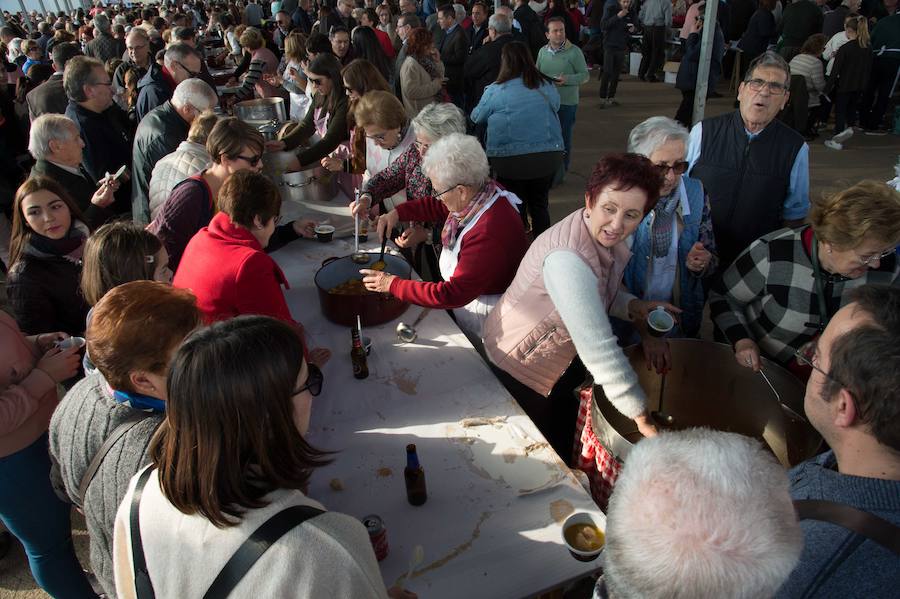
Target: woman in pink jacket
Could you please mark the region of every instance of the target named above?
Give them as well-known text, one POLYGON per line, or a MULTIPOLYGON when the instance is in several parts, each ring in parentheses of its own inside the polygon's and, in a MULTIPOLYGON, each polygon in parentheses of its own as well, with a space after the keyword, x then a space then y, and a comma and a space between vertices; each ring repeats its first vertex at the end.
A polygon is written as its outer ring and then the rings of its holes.
POLYGON ((77 560, 71 540, 70 507, 56 496, 50 482, 50 463, 47 432, 51 415, 59 400, 57 389, 59 383, 74 376, 80 362, 79 348, 57 349, 56 342, 68 337, 66 333, 57 332, 25 337, 11 316, 0 310, 0 432, 0 520, 24 545, 34 578, 47 593, 56 598, 73 598, 96 597, 77 560))

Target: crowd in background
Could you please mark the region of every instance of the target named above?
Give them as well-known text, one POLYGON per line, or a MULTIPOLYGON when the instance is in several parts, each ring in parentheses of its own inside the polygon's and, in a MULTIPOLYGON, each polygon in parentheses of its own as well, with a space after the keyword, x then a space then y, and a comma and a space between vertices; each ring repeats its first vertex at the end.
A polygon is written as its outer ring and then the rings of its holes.
POLYGON ((662 571, 690 597, 736 596, 736 584, 752 596, 823 596, 851 580, 867 579, 876 593, 897 583, 896 556, 864 535, 797 521, 789 500, 830 498, 876 513, 892 527, 900 520, 900 448, 895 401, 900 313, 900 193, 879 181, 859 181, 820 200, 809 195, 809 142, 834 120, 827 147, 838 151, 858 130, 881 136, 894 126, 889 110, 900 67, 900 18, 896 0, 719 1, 715 24, 704 23, 705 1, 635 0, 467 2, 344 0, 198 2, 96 6, 67 14, 3 14, 0 51, 8 85, 0 87, 0 235, 7 312, 0 313, 0 351, 11 366, 0 373, 0 519, 25 547, 35 580, 54 597, 133 596, 143 574, 160 595, 200 595, 247 536, 283 508, 302 505, 307 522, 279 541, 321 575, 285 568, 269 556, 244 580, 262 595, 414 597, 408 590, 385 587, 363 525, 305 495, 310 473, 331 458, 303 440, 331 351, 308 345, 301 314, 291 314, 282 289, 288 280, 270 253, 315 233, 312 219, 281 222, 281 191, 266 169, 277 156, 285 172, 324 167, 347 194, 360 190, 349 209, 396 243, 423 280, 363 269, 365 287, 427 308, 446 309, 565 462, 588 472, 593 497, 610 515, 607 573, 597 586, 597 597, 666 597, 662 571), (671 337, 698 338, 707 308, 716 339, 732 346, 737 363, 758 372, 766 359, 808 381, 806 415, 832 449, 786 476, 755 446, 720 433, 661 434, 621 347, 639 343, 650 367, 663 374, 673 367, 669 343, 648 329, 648 314, 660 305, 676 320, 671 337), (570 169, 582 87, 595 79, 604 116, 624 101, 617 86, 633 52, 639 52, 638 79, 654 85, 672 59, 683 102, 671 116, 652 116, 634 127, 622 152, 595 158, 582 206, 554 224, 548 198, 570 169), (745 559, 647 549, 641 542, 656 503, 677 515, 706 491, 711 517, 691 525, 732 544, 755 527, 770 532, 745 559), (624 470, 587 425, 592 397, 573 393, 589 376, 648 441, 624 470), (733 113, 692 121, 704 33, 711 27, 708 95, 732 72, 738 92, 733 113), (267 130, 228 115, 241 101, 281 97, 290 120, 267 130), (73 553, 69 515, 72 503, 84 512, 90 540, 90 580, 73 553), (714 475, 664 463, 666 454, 722 453, 714 475), (749 506, 744 523, 730 521, 722 496, 749 506), (227 542, 185 548, 171 532, 227 542), (732 480, 742 469, 773 482, 757 488, 732 480), (670 481, 677 493, 654 498, 651 479, 670 481), (147 556, 146 564, 128 558, 137 545, 147 556), (837 560, 828 548, 855 543, 837 560), (685 568, 653 568, 665 558, 685 568), (141 539, 130 522, 140 510, 141 539), (185 565, 203 562, 208 577, 185 565))

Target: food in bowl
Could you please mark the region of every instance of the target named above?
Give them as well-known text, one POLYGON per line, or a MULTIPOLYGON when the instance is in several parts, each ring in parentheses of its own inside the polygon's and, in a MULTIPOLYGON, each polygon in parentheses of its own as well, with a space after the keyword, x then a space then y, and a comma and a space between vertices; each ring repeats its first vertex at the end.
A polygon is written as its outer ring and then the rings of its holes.
POLYGON ((605 540, 605 534, 597 527, 591 523, 580 522, 571 525, 564 530, 564 536, 569 545, 579 551, 586 552, 591 552, 599 550, 603 547, 605 540))
POLYGON ((369 293, 364 284, 361 278, 353 278, 355 279, 350 279, 328 290, 328 293, 339 295, 363 295, 369 293))

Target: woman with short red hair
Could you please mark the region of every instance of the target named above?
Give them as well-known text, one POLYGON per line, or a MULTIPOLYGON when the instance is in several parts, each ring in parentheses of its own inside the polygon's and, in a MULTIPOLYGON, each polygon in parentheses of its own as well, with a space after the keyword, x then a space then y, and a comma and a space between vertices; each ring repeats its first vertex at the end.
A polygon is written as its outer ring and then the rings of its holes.
POLYGON ((409 34, 406 57, 400 68, 400 77, 403 103, 410 117, 415 117, 421 109, 431 103, 444 101, 446 95, 443 91, 445 70, 438 51, 434 46, 432 33, 423 28, 416 28, 409 34))
POLYGON ((610 327, 608 312, 622 319, 641 318, 647 306, 620 288, 623 272, 632 253, 624 242, 658 201, 662 180, 659 170, 647 158, 634 154, 611 154, 598 161, 585 191, 585 205, 540 235, 528 249, 509 288, 489 314, 484 325, 484 347, 489 358, 499 369, 499 377, 565 461, 571 458, 578 404, 572 393, 590 371, 596 384, 602 386, 611 403, 625 416, 634 419, 641 434, 656 434, 647 412, 645 396, 610 327))

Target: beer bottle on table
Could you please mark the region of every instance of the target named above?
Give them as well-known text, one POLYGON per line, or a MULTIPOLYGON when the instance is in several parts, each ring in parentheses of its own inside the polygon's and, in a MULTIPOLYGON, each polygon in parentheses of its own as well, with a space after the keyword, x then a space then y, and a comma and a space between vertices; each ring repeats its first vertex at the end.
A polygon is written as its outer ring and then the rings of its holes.
POLYGON ((369 375, 366 354, 362 342, 360 317, 357 315, 357 325, 351 329, 352 348, 350 354, 354 377, 358 379, 366 379, 369 375))
POLYGON ((408 444, 406 449, 407 453, 407 464, 404 470, 404 475, 408 502, 412 505, 417 506, 424 504, 427 499, 427 494, 425 476, 424 470, 419 463, 415 444, 408 444))

